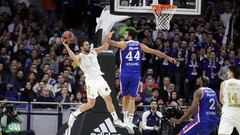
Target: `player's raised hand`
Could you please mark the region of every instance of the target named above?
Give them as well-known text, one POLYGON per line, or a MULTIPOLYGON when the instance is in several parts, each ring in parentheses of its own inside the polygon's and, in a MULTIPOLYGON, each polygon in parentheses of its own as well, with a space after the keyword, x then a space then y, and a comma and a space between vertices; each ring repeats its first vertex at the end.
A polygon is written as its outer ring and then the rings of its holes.
POLYGON ((171 57, 167 60, 173 64, 177 64, 177 60, 174 58, 171 57))
POLYGON ((180 124, 182 122, 178 119, 172 118, 170 120, 169 118, 169 123, 172 125, 180 124))
POLYGON ((105 39, 107 42, 110 41, 114 32, 114 31, 111 32, 106 34, 105 39))
POLYGON ((68 45, 65 40, 65 39, 61 37, 61 41, 64 46, 68 46, 68 45))

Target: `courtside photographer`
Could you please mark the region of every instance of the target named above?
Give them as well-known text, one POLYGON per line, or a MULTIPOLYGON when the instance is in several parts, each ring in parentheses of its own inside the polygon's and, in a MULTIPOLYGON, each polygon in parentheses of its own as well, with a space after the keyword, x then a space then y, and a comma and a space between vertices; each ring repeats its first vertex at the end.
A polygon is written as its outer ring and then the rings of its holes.
POLYGON ((35 135, 35 132, 31 130, 25 130, 21 129, 21 123, 23 122, 23 118, 20 116, 16 110, 14 105, 12 104, 5 104, 1 107, 3 107, 2 111, 0 117, 1 115, 1 124, 3 132, 3 135, 35 135))

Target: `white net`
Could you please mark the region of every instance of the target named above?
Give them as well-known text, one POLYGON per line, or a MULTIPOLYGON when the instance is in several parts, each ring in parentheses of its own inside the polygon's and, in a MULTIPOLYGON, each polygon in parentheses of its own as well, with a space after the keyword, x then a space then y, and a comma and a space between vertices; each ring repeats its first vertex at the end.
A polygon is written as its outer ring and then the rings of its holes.
POLYGON ((170 28, 170 22, 176 10, 176 6, 174 5, 154 5, 152 6, 154 15, 156 19, 156 29, 159 30, 169 30, 170 28))

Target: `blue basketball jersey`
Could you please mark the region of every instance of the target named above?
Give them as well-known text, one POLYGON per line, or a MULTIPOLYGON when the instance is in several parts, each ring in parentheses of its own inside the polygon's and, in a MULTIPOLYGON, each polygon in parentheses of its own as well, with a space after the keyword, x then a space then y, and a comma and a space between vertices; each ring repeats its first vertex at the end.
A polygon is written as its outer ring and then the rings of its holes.
POLYGON ((200 100, 200 102, 194 116, 195 116, 195 120, 197 120, 199 122, 210 122, 219 121, 219 114, 218 114, 216 109, 217 97, 215 91, 210 88, 204 87, 200 88, 202 91, 202 96, 200 100))
POLYGON ((120 63, 120 71, 123 72, 140 72, 141 67, 142 51, 140 46, 140 42, 139 41, 135 41, 131 40, 127 42, 127 47, 123 50, 120 52, 121 65, 120 63))

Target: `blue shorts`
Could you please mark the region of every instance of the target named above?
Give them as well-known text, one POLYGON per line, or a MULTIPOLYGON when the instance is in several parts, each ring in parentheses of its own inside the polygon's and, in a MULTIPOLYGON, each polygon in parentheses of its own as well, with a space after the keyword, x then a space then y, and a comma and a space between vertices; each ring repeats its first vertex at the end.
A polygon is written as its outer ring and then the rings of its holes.
POLYGON ((217 128, 218 122, 198 122, 195 120, 194 120, 190 122, 180 131, 180 135, 209 135, 211 133, 217 128))
POLYGON ((133 73, 129 72, 131 73, 120 73, 120 85, 122 93, 122 96, 129 96, 127 95, 134 97, 136 97, 138 92, 138 88, 140 80, 140 73, 136 72, 138 73, 133 73))

